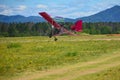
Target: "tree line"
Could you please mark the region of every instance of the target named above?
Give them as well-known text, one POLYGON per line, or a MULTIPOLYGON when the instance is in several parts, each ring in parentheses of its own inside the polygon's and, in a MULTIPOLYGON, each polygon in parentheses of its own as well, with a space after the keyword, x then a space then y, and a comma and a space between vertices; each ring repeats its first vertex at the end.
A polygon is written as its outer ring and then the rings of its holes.
POLYGON ((91 34, 120 34, 120 22, 98 22, 94 23, 83 23, 83 32, 91 34))
MULTIPOLYGON (((22 23, 6 23, 0 22, 0 36, 8 37, 12 37, 21 36, 19 37, 24 36, 46 36, 50 34, 51 30, 51 25, 45 22, 34 23, 30 22, 22 23)), ((88 23, 84 22, 83 25, 83 33, 92 34, 119 34, 120 32, 120 22, 104 22, 88 23)), ((63 26, 68 29, 69 30, 70 30, 70 26, 74 23, 68 22, 64 22, 66 23, 60 23, 65 25, 63 26)))

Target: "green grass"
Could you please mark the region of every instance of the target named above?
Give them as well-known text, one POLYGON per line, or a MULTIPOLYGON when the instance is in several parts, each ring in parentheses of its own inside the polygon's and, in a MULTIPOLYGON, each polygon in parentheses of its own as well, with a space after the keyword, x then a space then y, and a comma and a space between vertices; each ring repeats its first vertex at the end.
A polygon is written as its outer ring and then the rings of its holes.
POLYGON ((7 46, 7 48, 18 48, 22 46, 18 43, 9 43, 7 46))
POLYGON ((99 72, 100 73, 88 74, 90 75, 81 76, 73 80, 90 80, 88 79, 95 80, 120 80, 120 66, 116 66, 118 67, 111 68, 107 70, 99 72))
MULTIPOLYGON (((120 50, 120 38, 116 36, 95 35, 94 35, 83 35, 79 36, 62 36, 57 38, 60 39, 56 42, 52 41, 54 40, 46 37, 12 37, 0 38, 0 79, 5 79, 20 75, 28 71, 31 72, 39 71, 43 71, 51 69, 55 69, 58 67, 69 65, 73 65, 79 63, 87 62, 90 61, 95 60, 102 57, 114 54, 114 52, 119 52, 120 50)), ((79 80, 79 78, 77 79, 79 80)), ((94 80, 93 78, 92 80, 94 80)))

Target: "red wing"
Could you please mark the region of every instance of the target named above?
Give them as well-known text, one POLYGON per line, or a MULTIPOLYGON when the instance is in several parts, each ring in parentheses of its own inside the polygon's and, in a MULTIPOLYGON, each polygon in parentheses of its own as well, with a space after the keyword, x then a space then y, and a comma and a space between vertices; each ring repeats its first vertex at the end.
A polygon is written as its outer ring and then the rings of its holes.
MULTIPOLYGON (((52 25, 56 28, 59 29, 61 29, 61 26, 55 21, 45 12, 40 12, 39 14, 52 25)), ((64 28, 64 32, 71 35, 75 35, 75 34, 71 32, 64 28)))
POLYGON ((45 12, 40 12, 39 14, 52 25, 56 28, 59 29, 62 27, 55 21, 45 12))

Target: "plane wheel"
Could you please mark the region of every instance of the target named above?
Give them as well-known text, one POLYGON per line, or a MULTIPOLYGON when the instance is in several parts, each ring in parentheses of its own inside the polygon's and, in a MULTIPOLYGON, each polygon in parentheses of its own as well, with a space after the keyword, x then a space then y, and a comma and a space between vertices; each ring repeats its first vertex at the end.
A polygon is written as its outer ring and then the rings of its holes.
POLYGON ((55 38, 54 41, 57 41, 59 39, 55 38))

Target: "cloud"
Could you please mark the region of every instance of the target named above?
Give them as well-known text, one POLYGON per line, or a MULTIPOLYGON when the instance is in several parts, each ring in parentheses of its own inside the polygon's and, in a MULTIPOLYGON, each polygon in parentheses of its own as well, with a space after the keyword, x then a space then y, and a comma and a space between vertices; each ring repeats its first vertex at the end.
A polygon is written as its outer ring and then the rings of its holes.
POLYGON ((24 12, 27 7, 24 5, 20 5, 16 7, 9 7, 6 5, 0 5, 0 14, 7 15, 19 14, 20 12, 22 15, 23 10, 24 12))
POLYGON ((0 5, 0 14, 7 15, 9 15, 13 12, 8 6, 4 5, 0 5))
POLYGON ((5 5, 0 5, 0 9, 3 9, 8 7, 5 5))
POLYGON ((68 14, 77 10, 77 8, 75 7, 70 7, 65 5, 61 5, 51 4, 53 5, 49 7, 44 11, 48 12, 51 16, 64 16, 64 14, 68 14))
POLYGON ((62 0, 58 0, 50 1, 49 3, 45 3, 50 0, 38 0, 40 1, 36 0, 35 1, 31 0, 2 0, 4 1, 0 1, 1 2, 0 4, 4 3, 3 4, 5 5, 0 5, 0 14, 16 15, 18 14, 26 16, 37 15, 38 17, 38 12, 44 11, 51 15, 52 16, 57 16, 74 18, 87 16, 97 13, 113 6, 117 4, 118 5, 120 5, 120 1, 118 0, 104 0, 106 1, 100 0, 70 0, 66 1, 62 0))
POLYGON ((24 5, 20 5, 15 9, 18 11, 24 11, 27 7, 24 5))
POLYGON ((0 14, 6 15, 10 15, 13 11, 9 9, 5 10, 4 9, 1 13, 0 11, 0 14))
MULTIPOLYGON (((91 9, 86 8, 86 6, 83 5, 82 6, 79 6, 79 5, 78 6, 72 6, 71 8, 70 6, 66 6, 66 5, 52 5, 52 6, 50 6, 48 10, 45 11, 48 12, 48 14, 50 14, 51 16, 55 17, 55 16, 67 17, 67 18, 78 18, 79 17, 89 16, 89 15, 92 15, 98 12, 97 10, 91 10, 91 9)), ((89 7, 92 7, 92 6, 89 6, 89 7)), ((87 6, 88 7, 88 6, 87 6)))
POLYGON ((91 11, 87 12, 75 12, 67 13, 63 15, 61 15, 62 17, 69 18, 75 18, 88 16, 96 13, 94 12, 91 11))
POLYGON ((46 9, 49 7, 46 5, 40 4, 36 6, 37 8, 46 9))

